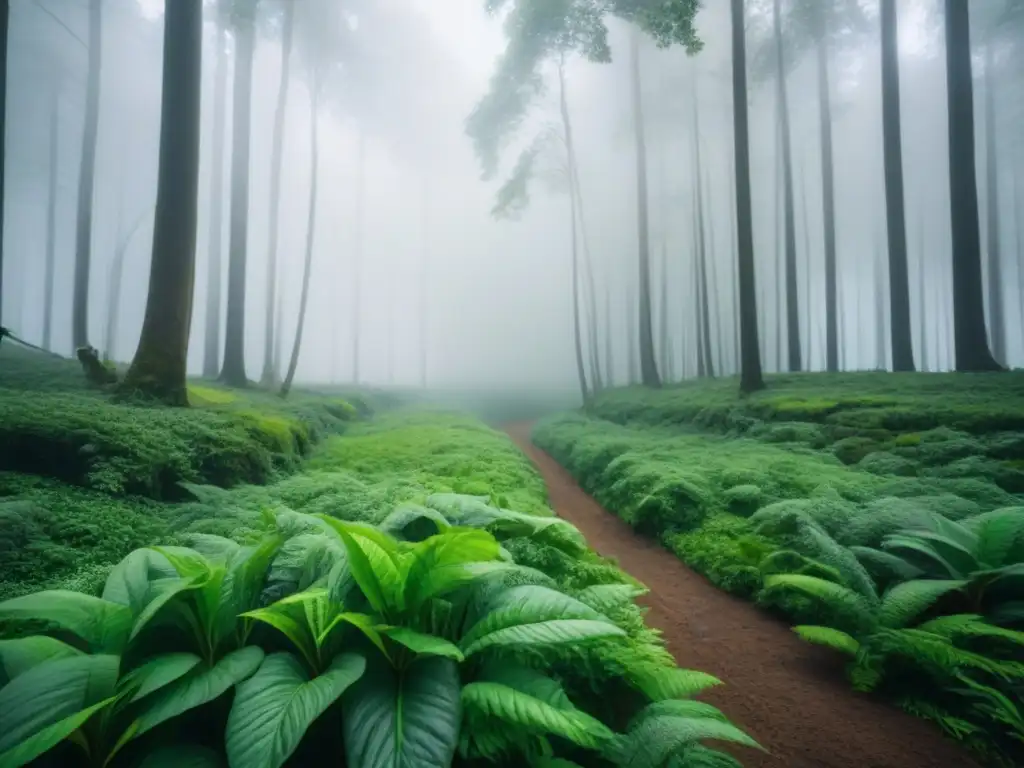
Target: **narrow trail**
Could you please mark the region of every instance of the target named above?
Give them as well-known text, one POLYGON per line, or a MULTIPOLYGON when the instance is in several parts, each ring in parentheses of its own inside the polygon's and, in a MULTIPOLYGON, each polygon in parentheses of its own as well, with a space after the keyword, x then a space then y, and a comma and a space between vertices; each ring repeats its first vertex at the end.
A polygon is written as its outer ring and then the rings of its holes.
POLYGON ((530 441, 530 424, 507 425, 506 432, 538 468, 548 486, 551 503, 557 514, 577 526, 597 553, 617 559, 619 566, 646 585, 651 592, 639 601, 649 607, 648 623, 662 631, 667 645, 681 667, 704 670, 725 682, 702 697, 722 710, 769 751, 766 755, 749 749, 734 753, 747 768, 975 768, 979 765, 934 726, 848 687, 834 653, 803 643, 787 626, 758 611, 754 606, 720 591, 658 544, 640 536, 583 491, 559 464, 530 441))

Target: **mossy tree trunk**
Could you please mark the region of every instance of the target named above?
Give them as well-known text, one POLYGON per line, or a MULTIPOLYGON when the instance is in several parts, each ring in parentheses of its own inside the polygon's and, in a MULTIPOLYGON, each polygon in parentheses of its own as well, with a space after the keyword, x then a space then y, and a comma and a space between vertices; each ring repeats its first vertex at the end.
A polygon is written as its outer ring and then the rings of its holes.
POLYGON ((734 164, 736 176, 736 219, 738 246, 738 268, 740 288, 741 392, 748 393, 764 388, 761 366, 758 336, 751 193, 745 26, 745 0, 731 0, 732 86, 734 125, 734 164))
POLYGON ((910 313, 909 271, 908 267, 900 102, 900 83, 898 53, 898 20, 895 0, 881 0, 880 14, 881 20, 882 117, 889 281, 890 342, 892 351, 892 367, 894 371, 914 371, 914 361, 910 313))
POLYGON ((773 0, 773 25, 775 44, 777 91, 781 123, 785 259, 785 278, 787 341, 787 363, 789 372, 802 370, 800 330, 799 295, 797 284, 797 269, 794 194, 793 169, 790 120, 788 101, 781 14, 781 0, 773 0))
POLYGON ((122 386, 123 391, 140 393, 175 406, 188 406, 186 371, 194 285, 199 165, 202 38, 202 0, 174 0, 165 10, 159 175, 148 299, 139 346, 122 386))
POLYGON ((249 169, 252 84, 255 31, 254 8, 245 8, 235 18, 235 79, 233 87, 233 105, 229 260, 224 358, 220 379, 229 386, 244 387, 248 385, 245 364, 246 286, 249 197, 249 169))
POLYGON ((318 198, 319 156, 318 107, 320 86, 318 73, 314 73, 312 83, 310 128, 311 166, 310 198, 307 225, 305 262, 301 290, 299 311, 295 335, 288 368, 280 392, 282 397, 287 396, 292 386, 299 360, 308 305, 309 290, 311 274, 316 221, 316 211, 318 198))
POLYGON ((651 308, 649 212, 648 191, 646 133, 641 84, 640 59, 640 31, 635 28, 631 31, 630 48, 633 124, 636 158, 638 229, 639 307, 638 305, 640 374, 644 386, 657 387, 661 384, 655 357, 651 308))
POLYGON ((72 341, 75 348, 88 347, 88 315, 91 262, 92 214, 99 113, 102 37, 102 0, 90 0, 88 23, 88 54, 85 109, 79 177, 76 224, 76 251, 73 290, 72 323, 72 341))
MULTIPOLYGON (((44 286, 42 347, 48 351, 53 351, 52 335, 56 248, 56 212, 58 193, 59 147, 59 113, 60 93, 59 88, 55 86, 52 95, 49 144, 48 191, 46 222, 47 229, 44 286)), ((2 204, 2 193, 0 193, 0 204, 2 204)))
POLYGON ((213 109, 213 127, 211 188, 210 201, 210 228, 207 258, 207 279, 205 319, 203 375, 208 378, 217 378, 219 371, 221 345, 223 213, 224 187, 224 154, 228 72, 227 41, 222 12, 217 12, 216 56, 213 109))
POLYGON ((287 99, 290 82, 291 58, 295 11, 295 2, 285 2, 283 8, 284 13, 281 48, 281 75, 275 112, 271 156, 270 200, 266 285, 267 296, 265 312, 264 358, 261 381, 266 387, 275 385, 281 373, 275 366, 274 347, 277 276, 278 272, 277 264, 279 233, 281 182, 287 99))
POLYGON ((971 54, 968 0, 945 0, 945 48, 947 77, 951 221, 952 227, 954 322, 956 371, 992 371, 1002 369, 990 352, 985 321, 981 257, 979 212, 976 177, 973 78, 971 54))

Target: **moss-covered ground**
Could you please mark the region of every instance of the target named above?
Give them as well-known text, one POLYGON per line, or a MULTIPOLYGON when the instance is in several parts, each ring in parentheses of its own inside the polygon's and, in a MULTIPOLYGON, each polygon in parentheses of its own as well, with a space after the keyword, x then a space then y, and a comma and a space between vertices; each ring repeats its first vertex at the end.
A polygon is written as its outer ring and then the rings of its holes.
MULTIPOLYGON (((846 584, 849 574, 863 575, 861 547, 880 548, 889 536, 908 530, 941 530, 941 519, 961 522, 974 530, 999 509, 1008 557, 1002 587, 1024 593, 1017 571, 1024 563, 1024 373, 984 375, 859 373, 838 375, 808 374, 769 377, 767 390, 741 399, 735 379, 700 381, 655 390, 628 388, 602 393, 587 412, 565 413, 540 421, 533 430, 534 441, 561 463, 596 499, 643 534, 657 538, 678 557, 721 588, 759 603, 795 623, 841 625, 838 618, 826 616, 819 601, 790 592, 763 589, 771 573, 803 573, 846 584)), ((930 711, 916 702, 907 708, 930 715, 967 740, 980 735, 958 715, 930 711)), ((1008 693, 1019 702, 1024 692, 1015 686, 1008 693)), ((1006 625, 1023 629, 1012 617, 1006 625)), ((1014 727, 1024 736, 1023 720, 1014 727)))

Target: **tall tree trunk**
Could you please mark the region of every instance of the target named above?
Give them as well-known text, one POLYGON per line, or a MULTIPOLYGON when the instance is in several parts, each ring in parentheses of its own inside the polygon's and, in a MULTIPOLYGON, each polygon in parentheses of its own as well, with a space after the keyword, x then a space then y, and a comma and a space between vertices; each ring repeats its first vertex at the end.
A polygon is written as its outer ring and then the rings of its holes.
POLYGON ((753 237, 747 92, 747 74, 744 0, 731 0, 732 66, 732 87, 734 123, 734 146, 736 181, 736 225, 738 229, 738 267, 740 287, 741 349, 741 392, 748 393, 764 388, 760 359, 757 322, 757 308, 753 237))
POLYGON ((701 211, 701 190, 698 185, 694 190, 693 221, 693 235, 694 239, 692 284, 694 288, 694 300, 693 304, 696 360, 696 374, 698 378, 704 378, 707 374, 707 360, 704 343, 704 321, 702 309, 704 305, 703 288, 703 282, 701 276, 701 251, 704 247, 703 226, 701 211))
POLYGON ((631 31, 630 54, 632 89, 632 108, 636 158, 639 265, 639 347, 641 379, 644 386, 659 387, 661 383, 655 358, 651 306, 649 222, 646 139, 641 86, 640 59, 640 31, 635 28, 631 31))
POLYGON ((637 315, 636 286, 630 282, 627 287, 627 347, 628 385, 634 385, 640 382, 640 369, 637 345, 637 315))
POLYGON ((836 255, 835 195, 830 79, 827 10, 823 7, 818 10, 818 31, 817 54, 819 117, 822 164, 822 194, 825 255, 826 303, 826 367, 829 372, 836 372, 839 364, 837 306, 838 284, 836 255))
POLYGON ((785 257, 784 232, 780 224, 783 217, 782 195, 783 161, 781 150, 782 139, 780 110, 777 110, 776 131, 776 165, 775 188, 773 197, 775 202, 774 231, 775 275, 774 284, 775 314, 774 318, 775 324, 775 372, 785 371, 784 352, 785 321, 784 306, 786 302, 785 289, 785 257))
POLYGON ((892 354, 892 367, 894 371, 914 371, 914 361, 910 314, 909 287, 901 126, 900 85, 898 54, 898 20, 895 0, 881 0, 881 47, 882 117, 886 212, 888 240, 890 334, 892 354))
POLYGON ((739 285, 739 277, 737 264, 738 256, 737 228, 735 224, 736 220, 736 196, 735 191, 736 175, 731 161, 728 174, 729 182, 730 217, 730 279, 732 287, 732 306, 733 348, 732 373, 738 373, 741 367, 740 312, 739 285))
POLYGON ((783 43, 781 13, 781 0, 773 0, 773 20, 776 55, 776 70, 781 127, 784 211, 786 317, 788 329, 787 338, 787 362, 789 371, 798 371, 802 369, 800 329, 799 297, 797 283, 797 267, 792 149, 783 43))
POLYGON ((985 47, 985 83, 984 88, 986 188, 988 278, 989 321, 993 358, 1003 366, 1006 362, 1006 330, 1003 285, 1000 220, 998 150, 997 143, 994 60, 992 43, 988 42, 985 47))
POLYGON ((808 181, 801 162, 801 190, 802 236, 804 253, 806 306, 805 310, 807 347, 806 362, 807 370, 812 370, 813 349, 812 340, 812 313, 813 304, 811 298, 812 293, 811 286, 812 259, 809 217, 810 213, 807 196, 808 181))
POLYGON ((956 369, 960 371, 992 371, 1002 369, 990 353, 985 322, 981 260, 979 212, 976 179, 973 85, 968 0, 945 0, 945 25, 951 216, 953 252, 953 280, 956 369))
POLYGON ((697 309, 699 313, 698 366, 700 376, 706 375, 713 378, 715 374, 712 352, 710 322, 709 293, 707 274, 707 228, 704 209, 704 191, 700 137, 700 124, 697 103, 696 80, 694 80, 694 96, 691 100, 691 107, 694 143, 694 173, 696 188, 696 217, 697 249, 696 253, 697 269, 697 286, 698 294, 697 309))
POLYGON ((218 377, 221 348, 222 282, 223 267, 222 262, 223 228, 225 118, 226 114, 228 73, 227 39, 222 12, 217 12, 216 53, 213 111, 213 130, 210 208, 210 228, 207 258, 207 284, 205 318, 203 377, 212 379, 218 377))
POLYGON ((74 348, 88 347, 88 316, 92 229, 92 209, 99 114, 102 35, 102 0, 90 0, 88 30, 88 56, 85 110, 79 178, 76 229, 76 252, 74 278, 72 318, 72 336, 74 348))
POLYGON ((920 370, 926 372, 930 370, 928 355, 928 333, 926 287, 926 262, 925 231, 924 222, 922 217, 918 247, 918 273, 919 283, 918 290, 919 294, 918 301, 919 324, 920 328, 920 370))
MULTIPOLYGON (((56 210, 58 194, 59 146, 59 89, 55 87, 52 96, 49 152, 46 250, 44 294, 42 347, 49 351, 53 352, 52 333, 56 247, 56 210)), ((0 193, 0 205, 2 205, 2 193, 0 193)), ((0 14, 5 13, 5 8, 0 10, 0 14)))
POLYGON ((1024 328, 1024 208, 1022 210, 1019 189, 1020 183, 1018 174, 1012 174, 1011 179, 1013 186, 1013 202, 1017 259, 1018 287, 1018 301, 1021 327, 1024 328))
POLYGON ((605 321, 604 325, 605 331, 605 375, 604 379, 608 387, 613 387, 615 384, 615 375, 613 355, 613 322, 611 308, 611 293, 610 288, 606 282, 605 289, 605 321))
POLYGON ((572 296, 573 328, 574 349, 579 385, 584 406, 590 405, 590 394, 586 374, 582 344, 580 309, 579 249, 577 223, 578 204, 573 136, 567 101, 564 67, 560 61, 558 69, 559 89, 559 107, 563 126, 569 178, 569 191, 571 220, 572 296))
POLYGON ((885 250, 880 233, 876 235, 874 269, 875 315, 875 344, 876 370, 888 370, 888 359, 886 343, 886 303, 884 299, 885 293, 885 250))
POLYGON ((318 197, 319 156, 318 107, 320 85, 318 73, 314 73, 311 89, 310 143, 311 149, 311 169, 310 196, 306 238, 306 250, 298 316, 294 340, 288 367, 280 392, 282 397, 286 397, 289 393, 293 383, 299 359, 308 304, 316 220, 316 213, 318 197))
POLYGON ((353 305, 352 309, 353 359, 353 382, 358 385, 360 380, 361 296, 361 279, 363 248, 365 205, 365 173, 366 159, 365 136, 361 129, 358 135, 356 173, 356 186, 355 235, 355 245, 353 257, 353 305))
POLYGON ((663 238, 661 245, 661 257, 660 276, 661 280, 659 304, 659 329, 660 351, 660 362, 665 380, 671 381, 673 376, 673 366, 671 358, 671 342, 669 330, 668 291, 669 278, 668 273, 668 253, 667 240, 663 238))
POLYGON ((247 250, 249 195, 249 174, 251 107, 255 29, 253 17, 247 15, 237 19, 235 41, 235 79, 234 83, 232 139, 229 265, 224 359, 220 378, 229 386, 246 387, 248 383, 245 366, 245 335, 247 250))
POLYGON ((199 167, 202 36, 202 0, 174 0, 165 10, 159 177, 148 300, 139 346, 123 384, 123 389, 159 399, 170 405, 188 406, 186 371, 194 285, 199 167))
POLYGON ((291 69, 290 65, 294 26, 295 2, 285 2, 281 48, 281 76, 276 103, 271 154, 270 198, 267 269, 267 298, 265 312, 264 361, 261 382, 266 386, 274 386, 279 379, 280 371, 274 367, 275 360, 273 352, 276 299, 275 295, 278 273, 277 263, 279 236, 281 182, 287 101, 291 69))
POLYGON ((3 246, 4 234, 6 133, 6 117, 8 54, 9 0, 0 0, 0 326, 3 321, 3 289, 4 251, 3 246))

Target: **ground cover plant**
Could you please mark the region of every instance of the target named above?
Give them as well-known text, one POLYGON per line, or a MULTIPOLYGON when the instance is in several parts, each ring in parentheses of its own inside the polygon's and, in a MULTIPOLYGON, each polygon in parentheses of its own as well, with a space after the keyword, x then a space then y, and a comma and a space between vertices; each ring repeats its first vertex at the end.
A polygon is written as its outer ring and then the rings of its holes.
POLYGON ((662 390, 618 390, 602 395, 587 414, 566 414, 539 422, 533 436, 603 504, 643 533, 654 537, 721 588, 755 601, 794 623, 801 636, 850 656, 850 678, 858 688, 879 691, 913 712, 930 718, 998 764, 1016 764, 1022 758, 1024 709, 1021 705, 1024 580, 1024 498, 1017 496, 1015 452, 1024 433, 1014 431, 1023 412, 1015 376, 957 379, 941 375, 909 378, 909 387, 891 377, 858 374, 839 376, 782 376, 768 391, 738 402, 731 386, 716 382, 691 383, 662 390))

